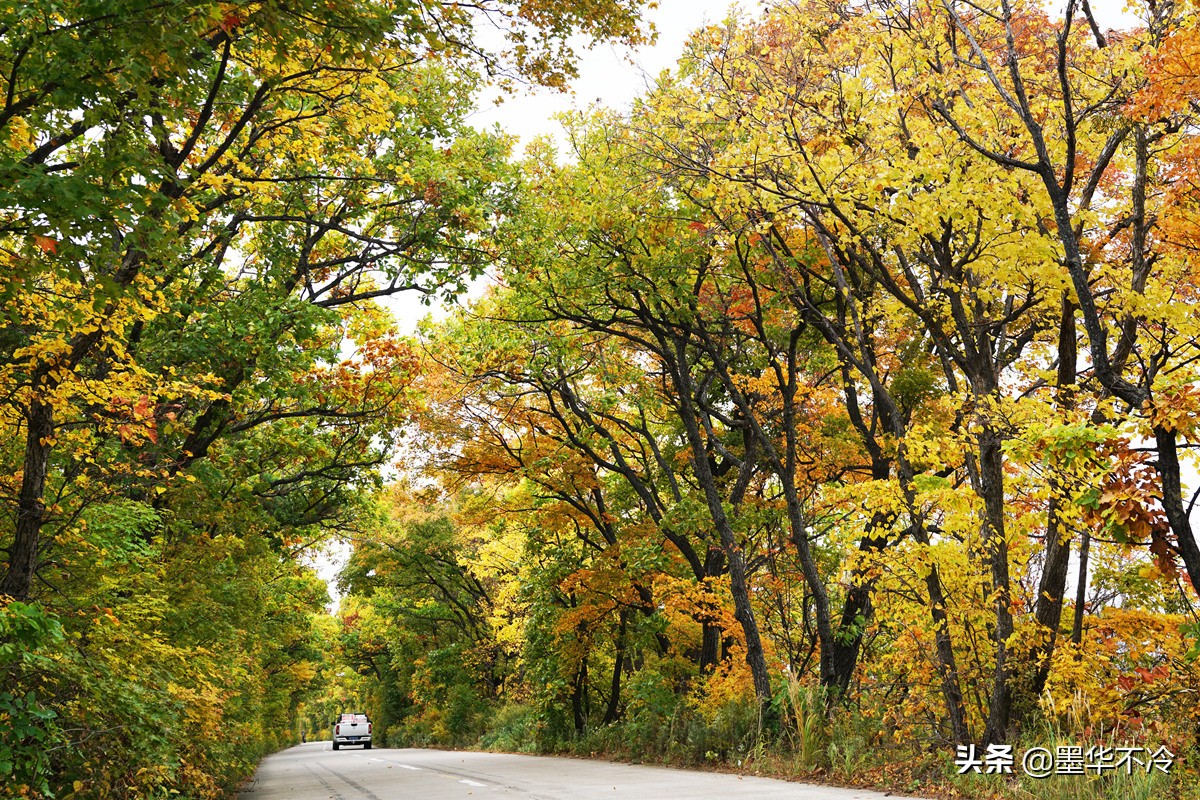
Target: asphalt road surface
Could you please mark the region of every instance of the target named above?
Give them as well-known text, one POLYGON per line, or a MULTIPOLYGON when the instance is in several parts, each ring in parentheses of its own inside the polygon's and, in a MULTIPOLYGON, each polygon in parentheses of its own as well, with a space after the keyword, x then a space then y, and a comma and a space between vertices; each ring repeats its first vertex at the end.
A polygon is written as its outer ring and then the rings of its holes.
POLYGON ((253 780, 240 795, 241 800, 516 800, 732 800, 882 800, 905 800, 898 796, 863 790, 827 787, 763 778, 574 759, 416 749, 378 749, 344 748, 334 753, 327 741, 296 746, 263 760, 253 780))

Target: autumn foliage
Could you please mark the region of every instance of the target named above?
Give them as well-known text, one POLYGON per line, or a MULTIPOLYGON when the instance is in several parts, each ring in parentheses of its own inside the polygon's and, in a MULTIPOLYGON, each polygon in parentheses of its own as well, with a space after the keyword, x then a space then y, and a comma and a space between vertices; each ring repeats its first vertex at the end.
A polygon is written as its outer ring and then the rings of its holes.
POLYGON ((1192 1, 1136 3, 1125 25, 1109 29, 1083 0, 1052 9, 1035 0, 794 0, 696 31, 675 68, 626 111, 595 110, 566 119, 566 148, 536 141, 518 161, 506 136, 469 127, 472 94, 485 80, 562 86, 572 72, 574 35, 639 43, 649 36, 634 0, 391 2, 0 4, 0 315, 0 546, 0 790, 20 797, 226 797, 262 753, 315 733, 346 704, 371 711, 380 743, 595 752, 728 764, 949 794, 1098 797, 1195 795, 1200 728, 1200 549, 1194 527, 1200 399, 1200 11, 1192 1), (1178 757, 1174 772, 1053 779, 955 776, 957 746, 1165 746, 1178 757), (400 292, 451 301, 472 286, 476 299, 402 337, 385 304, 400 292), (335 541, 349 548, 334 615, 310 558, 335 541))
POLYGON ((513 184, 505 137, 473 130, 464 122, 482 75, 557 85, 574 69, 568 38, 642 40, 639 3, 406 3, 350 0, 150 3, 74 0, 63 3, 0 2, 0 685, 0 796, 77 798, 226 797, 262 755, 297 739, 299 714, 332 647, 325 587, 312 570, 312 556, 336 536, 362 535, 374 522, 369 493, 379 487, 401 424, 411 416, 418 355, 379 301, 403 293, 451 298, 494 257, 495 218, 510 208, 513 184), (472 29, 487 16, 502 30, 495 49, 470 44, 472 29))
MULTIPOLYGON (((1039 3, 840 3, 803 0, 695 32, 679 65, 626 113, 596 111, 568 121, 568 151, 536 144, 521 163, 522 195, 500 233, 496 285, 468 310, 423 331, 411 495, 396 504, 435 515, 455 533, 454 580, 479 586, 477 630, 425 643, 402 615, 378 621, 385 662, 425 664, 451 646, 504 654, 463 678, 473 693, 471 724, 457 731, 421 722, 443 706, 415 689, 387 707, 396 741, 529 742, 714 759, 772 741, 800 750, 808 767, 851 773, 846 741, 890 752, 897 762, 967 744, 1162 742, 1182 756, 1172 792, 1195 778, 1199 549, 1192 521, 1197 407, 1196 220, 1197 14, 1192 3, 1138 5, 1139 21, 1108 31, 1082 2, 1056 16, 1039 3), (485 568, 476 554, 500 543, 520 560, 485 568)), ((382 610, 381 596, 424 581, 406 562, 365 543, 351 561, 353 600, 382 610)))

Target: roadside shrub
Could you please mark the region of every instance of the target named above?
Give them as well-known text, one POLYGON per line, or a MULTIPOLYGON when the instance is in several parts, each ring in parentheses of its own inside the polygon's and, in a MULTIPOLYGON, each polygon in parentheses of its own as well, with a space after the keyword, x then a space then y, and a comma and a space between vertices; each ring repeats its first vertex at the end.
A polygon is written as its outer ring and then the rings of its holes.
POLYGON ((506 752, 532 753, 537 751, 539 721, 536 711, 533 707, 525 704, 509 704, 499 708, 493 716, 487 730, 480 739, 480 746, 485 749, 506 752))

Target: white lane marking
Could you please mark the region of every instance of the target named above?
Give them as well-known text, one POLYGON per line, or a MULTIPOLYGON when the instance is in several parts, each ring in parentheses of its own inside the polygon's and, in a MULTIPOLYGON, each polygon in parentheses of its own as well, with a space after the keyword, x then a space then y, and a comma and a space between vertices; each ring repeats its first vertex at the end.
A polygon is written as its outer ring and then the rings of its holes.
POLYGON ((458 782, 475 787, 486 787, 486 784, 467 779, 463 779, 458 782))
POLYGON ((373 762, 380 762, 380 763, 384 762, 384 759, 376 758, 370 758, 369 760, 373 762))
POLYGON ((401 768, 416 771, 421 771, 421 768, 413 766, 402 764, 398 764, 401 768))

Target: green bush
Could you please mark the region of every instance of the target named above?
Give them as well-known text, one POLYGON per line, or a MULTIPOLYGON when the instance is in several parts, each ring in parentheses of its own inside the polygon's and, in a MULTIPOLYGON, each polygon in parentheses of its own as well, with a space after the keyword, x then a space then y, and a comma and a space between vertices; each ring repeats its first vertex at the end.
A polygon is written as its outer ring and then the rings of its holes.
POLYGON ((532 753, 537 751, 538 731, 540 724, 535 707, 522 704, 510 704, 502 707, 493 715, 487 730, 480 739, 480 746, 485 749, 506 752, 532 753))
POLYGON ((0 606, 0 783, 12 788, 15 794, 33 791, 49 794, 50 763, 47 750, 61 744, 61 733, 57 726, 57 713, 47 706, 41 690, 53 665, 52 654, 63 645, 64 635, 60 622, 33 606, 18 602, 0 606))

